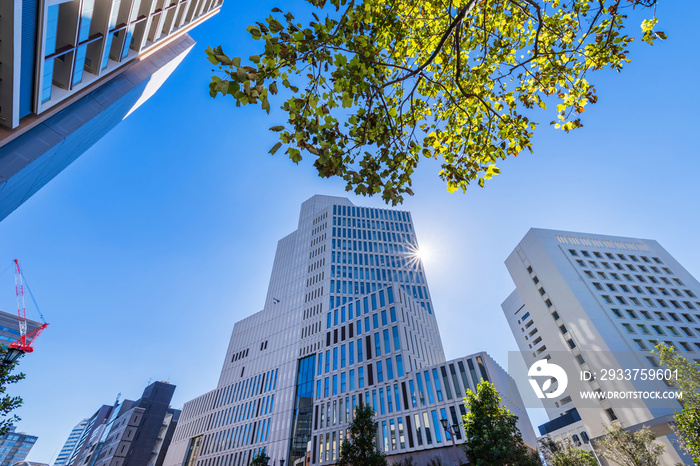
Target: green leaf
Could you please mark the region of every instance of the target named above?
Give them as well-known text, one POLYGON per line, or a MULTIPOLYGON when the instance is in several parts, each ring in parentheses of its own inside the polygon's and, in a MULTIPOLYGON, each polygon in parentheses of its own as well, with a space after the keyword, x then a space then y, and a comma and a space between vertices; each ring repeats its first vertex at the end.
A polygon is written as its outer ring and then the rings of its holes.
POLYGON ((270 150, 269 153, 272 155, 274 155, 279 149, 282 145, 282 143, 281 142, 277 142, 270 150))
POLYGON ((278 81, 291 92, 280 108, 286 115, 287 129, 280 134, 281 141, 299 143, 288 155, 298 162, 303 151, 309 153, 319 177, 340 177, 348 190, 367 195, 380 194, 386 203, 396 204, 412 193, 412 179, 419 162, 427 157, 442 161, 437 174, 451 192, 481 186, 500 172, 494 163, 533 148, 533 136, 541 120, 567 132, 582 127, 577 115, 597 101, 593 70, 609 68, 619 72, 630 61, 632 33, 649 43, 667 36, 655 31, 658 22, 651 7, 654 1, 632 0, 637 9, 632 19, 627 18, 617 2, 582 0, 542 2, 518 1, 419 2, 396 1, 392 3, 310 0, 310 11, 303 11, 306 20, 294 24, 294 14, 270 15, 245 30, 261 44, 246 43, 250 66, 241 66, 240 58, 229 59, 220 46, 205 49, 209 62, 221 65, 228 84, 209 84, 210 95, 232 94, 238 106, 257 102, 270 114, 269 96, 278 94, 278 81), (641 33, 634 23, 641 14, 644 18, 641 33), (531 112, 534 107, 545 112, 531 112))
POLYGON ((296 164, 298 164, 302 159, 302 157, 299 150, 295 148, 289 148, 288 150, 289 158, 296 164))

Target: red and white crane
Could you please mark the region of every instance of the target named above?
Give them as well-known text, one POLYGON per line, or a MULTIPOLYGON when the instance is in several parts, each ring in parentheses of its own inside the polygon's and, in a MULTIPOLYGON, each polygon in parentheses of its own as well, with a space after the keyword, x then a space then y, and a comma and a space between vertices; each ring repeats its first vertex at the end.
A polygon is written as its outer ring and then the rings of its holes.
POLYGON ((16 341, 10 344, 9 347, 18 350, 23 353, 30 353, 34 351, 32 345, 34 341, 39 335, 49 324, 45 321, 44 317, 40 312, 26 281, 23 276, 18 262, 15 258, 15 282, 18 312, 20 338, 16 341), (41 319, 41 324, 36 328, 27 333, 27 323, 24 290, 25 286, 33 301, 41 319))

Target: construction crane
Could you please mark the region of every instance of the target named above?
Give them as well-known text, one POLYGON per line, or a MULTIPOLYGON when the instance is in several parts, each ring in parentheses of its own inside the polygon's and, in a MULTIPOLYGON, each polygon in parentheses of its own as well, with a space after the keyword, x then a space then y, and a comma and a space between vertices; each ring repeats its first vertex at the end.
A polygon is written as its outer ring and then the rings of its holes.
POLYGON ((15 282, 18 312, 20 338, 9 345, 7 359, 11 362, 24 353, 30 353, 34 351, 32 344, 43 330, 49 325, 44 318, 40 311, 26 280, 22 273, 17 259, 14 260, 15 268, 15 282), (27 325, 26 310, 24 292, 25 286, 41 318, 41 324, 36 328, 27 333, 27 325))

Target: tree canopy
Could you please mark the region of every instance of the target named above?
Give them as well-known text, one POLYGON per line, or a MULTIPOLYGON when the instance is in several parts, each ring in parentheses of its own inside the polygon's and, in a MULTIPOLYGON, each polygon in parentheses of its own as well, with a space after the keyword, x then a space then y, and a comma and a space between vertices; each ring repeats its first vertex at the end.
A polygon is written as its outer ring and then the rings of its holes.
POLYGON ((15 383, 25 378, 25 374, 22 373, 12 374, 12 372, 18 363, 19 359, 9 364, 2 363, 7 351, 6 346, 0 345, 0 437, 8 432, 11 426, 21 419, 15 414, 11 414, 13 410, 20 407, 23 401, 20 396, 12 396, 6 393, 6 389, 8 385, 15 383))
POLYGON ((462 445, 470 465, 481 466, 539 466, 540 462, 528 450, 522 439, 521 433, 516 425, 518 417, 502 406, 500 396, 495 388, 491 383, 482 380, 477 387, 477 393, 468 390, 465 400, 467 414, 462 418, 465 431, 465 441, 462 445))
POLYGON ((655 350, 660 356, 661 364, 676 372, 678 377, 674 376, 672 382, 677 385, 682 394, 683 409, 673 414, 676 422, 676 433, 680 441, 680 445, 688 455, 692 457, 695 463, 700 464, 700 364, 692 362, 683 357, 674 348, 660 343, 655 350))
POLYGON ((361 404, 355 409, 354 418, 348 428, 349 438, 342 442, 340 453, 337 466, 386 466, 387 462, 384 456, 378 449, 376 444, 377 424, 374 420, 374 411, 370 404, 361 404))
POLYGON ((593 455, 584 449, 576 446, 571 440, 567 438, 563 441, 559 442, 555 441, 547 435, 538 439, 538 445, 540 453, 544 456, 545 461, 547 465, 556 466, 598 466, 598 462, 593 455))
MULTIPOLYGON (((475 181, 479 186, 499 172, 498 161, 532 148, 535 108, 556 108, 546 120, 567 132, 582 125, 579 114, 598 97, 589 79, 589 72, 606 68, 620 71, 629 60, 627 47, 634 39, 624 30, 628 23, 625 8, 654 8, 658 0, 307 0, 312 6, 311 20, 297 23, 293 13, 274 8, 271 15, 246 29, 262 46, 246 60, 228 56, 220 46, 206 50, 210 62, 220 67, 209 86, 211 95, 231 95, 238 106, 256 104, 269 113, 273 96, 286 87, 281 107, 287 121, 269 128, 278 134, 278 141, 269 152, 275 154, 282 146, 290 159, 298 164, 303 153, 310 154, 320 177, 341 177, 346 183, 346 190, 365 195, 380 194, 387 203, 396 204, 412 193, 412 175, 422 157, 437 159, 441 164, 439 175, 449 191, 464 190, 475 181)), ((665 34, 654 30, 657 21, 651 9, 641 26, 641 39, 650 44, 665 34)))
POLYGON ((634 432, 630 432, 617 425, 607 427, 605 435, 602 439, 596 442, 596 448, 602 450, 602 456, 621 466, 660 466, 660 457, 664 451, 664 446, 656 442, 654 433, 646 426, 639 430, 634 432))

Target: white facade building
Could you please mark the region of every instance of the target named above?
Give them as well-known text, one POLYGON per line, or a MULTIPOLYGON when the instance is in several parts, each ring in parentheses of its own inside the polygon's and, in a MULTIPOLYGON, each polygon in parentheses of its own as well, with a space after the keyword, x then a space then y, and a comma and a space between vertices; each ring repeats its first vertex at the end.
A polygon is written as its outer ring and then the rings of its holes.
POLYGON ((658 371, 658 358, 650 352, 659 342, 671 345, 690 360, 699 360, 700 353, 700 284, 664 249, 655 241, 651 240, 538 229, 531 229, 507 258, 506 265, 517 289, 507 298, 502 307, 527 367, 544 358, 564 368, 568 376, 568 388, 559 396, 542 400, 551 421, 540 427, 540 433, 558 438, 567 437, 575 443, 585 444, 604 433, 604 425, 618 423, 624 428, 634 430, 644 425, 651 427, 665 446, 664 464, 672 465, 687 459, 678 450, 669 426, 674 411, 682 407, 674 397, 676 389, 659 380, 650 380, 652 372, 658 371), (583 393, 592 394, 597 399, 587 399, 583 393), (644 398, 653 393, 661 399, 644 398))
MULTIPOLYGON (((440 418, 460 426, 455 441, 462 443, 461 416, 464 412, 463 396, 483 378, 505 390, 509 377, 485 352, 446 362, 422 263, 416 253, 418 246, 409 212, 355 206, 346 198, 316 196, 303 203, 297 230, 279 241, 264 309, 235 324, 217 389, 185 404, 164 464, 168 466, 223 466, 247 464, 263 447, 273 464, 293 465, 309 452, 310 464, 335 464, 355 406, 364 401, 375 408, 379 449, 396 458, 412 455, 419 465, 438 455, 445 464, 454 464, 452 440, 441 427, 440 418)), ((519 425, 526 443, 534 447, 535 438, 518 393, 502 391, 504 404, 520 417, 519 425)))

